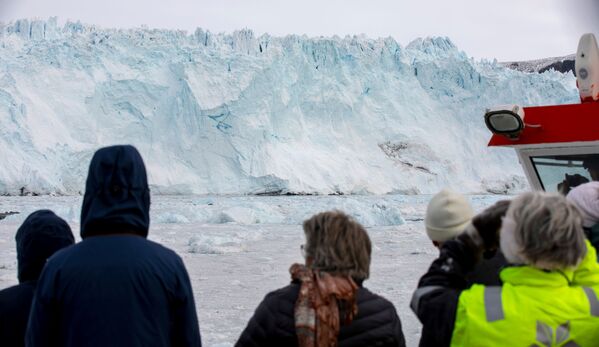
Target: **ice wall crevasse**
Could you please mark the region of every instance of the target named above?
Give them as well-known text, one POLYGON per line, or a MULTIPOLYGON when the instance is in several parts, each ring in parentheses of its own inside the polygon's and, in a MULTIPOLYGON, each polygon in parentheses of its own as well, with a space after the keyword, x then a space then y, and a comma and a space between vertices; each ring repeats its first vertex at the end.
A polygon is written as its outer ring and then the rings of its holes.
POLYGON ((0 25, 0 161, 0 194, 18 194, 24 186, 26 192, 75 194, 81 192, 89 158, 97 147, 118 143, 132 143, 140 149, 147 165, 154 193, 240 194, 433 192, 446 185, 468 192, 496 192, 522 186, 522 172, 512 151, 485 148, 489 135, 481 119, 485 106, 509 103, 536 105, 578 102, 573 75, 553 72, 527 74, 509 70, 491 62, 471 60, 447 38, 423 38, 403 47, 391 38, 371 39, 361 36, 320 38, 292 35, 284 37, 258 36, 246 29, 226 35, 198 29, 193 33, 151 29, 105 29, 74 22, 59 26, 56 20, 24 20, 0 25))

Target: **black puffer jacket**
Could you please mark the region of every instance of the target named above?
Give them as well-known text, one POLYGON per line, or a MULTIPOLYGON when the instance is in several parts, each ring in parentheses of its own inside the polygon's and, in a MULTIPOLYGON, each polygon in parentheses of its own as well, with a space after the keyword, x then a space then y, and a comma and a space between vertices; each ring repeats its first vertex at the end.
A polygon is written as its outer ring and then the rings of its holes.
POLYGON ((440 256, 431 265, 428 271, 419 281, 418 288, 414 294, 410 306, 423 325, 419 347, 439 347, 450 346, 455 322, 460 293, 471 285, 467 282, 467 274, 471 273, 477 263, 476 249, 467 233, 463 233, 455 239, 445 242, 441 249, 440 256))
MULTIPOLYGON (((400 320, 392 303, 360 286, 357 297, 358 307, 358 314, 349 326, 341 326, 339 337, 339 347, 363 347, 374 346, 387 347, 405 346, 400 320)), ((300 282, 294 282, 288 286, 272 292, 267 295, 258 307, 236 344, 239 347, 259 346, 264 347, 297 346, 297 337, 295 333, 294 316, 294 306, 299 294, 300 282)))
POLYGON ((68 224, 49 210, 40 210, 29 215, 18 230, 15 238, 17 246, 18 270, 19 285, 14 286, 0 291, 0 343, 4 346, 24 346, 24 338, 31 305, 38 278, 47 259, 57 251, 74 243, 74 237, 68 224))

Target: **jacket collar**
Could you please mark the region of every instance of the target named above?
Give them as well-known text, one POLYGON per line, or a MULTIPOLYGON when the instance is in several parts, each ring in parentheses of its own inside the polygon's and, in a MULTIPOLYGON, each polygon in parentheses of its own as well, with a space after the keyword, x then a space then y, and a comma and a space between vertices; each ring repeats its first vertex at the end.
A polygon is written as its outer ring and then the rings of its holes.
POLYGON ((508 283, 514 285, 521 285, 535 287, 555 287, 570 286, 574 280, 574 269, 558 270, 544 270, 524 265, 522 266, 511 266, 504 269, 500 272, 500 277, 503 283, 508 283))
POLYGON ((556 287, 561 286, 599 286, 599 265, 597 262, 597 254, 595 249, 588 240, 585 240, 587 250, 585 255, 578 266, 570 269, 549 271, 540 269, 525 265, 513 265, 503 269, 500 273, 500 277, 503 283, 509 283, 515 285, 540 286, 556 287))

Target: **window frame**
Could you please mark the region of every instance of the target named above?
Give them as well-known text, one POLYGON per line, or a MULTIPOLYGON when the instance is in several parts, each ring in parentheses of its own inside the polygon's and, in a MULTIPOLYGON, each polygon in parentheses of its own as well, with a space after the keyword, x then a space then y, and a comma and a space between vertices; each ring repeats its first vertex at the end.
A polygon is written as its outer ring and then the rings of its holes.
POLYGON ((541 191, 545 190, 536 168, 532 160, 532 157, 571 155, 599 154, 599 141, 596 142, 580 144, 575 143, 565 144, 551 144, 547 146, 534 148, 516 148, 519 160, 528 181, 533 190, 541 191))

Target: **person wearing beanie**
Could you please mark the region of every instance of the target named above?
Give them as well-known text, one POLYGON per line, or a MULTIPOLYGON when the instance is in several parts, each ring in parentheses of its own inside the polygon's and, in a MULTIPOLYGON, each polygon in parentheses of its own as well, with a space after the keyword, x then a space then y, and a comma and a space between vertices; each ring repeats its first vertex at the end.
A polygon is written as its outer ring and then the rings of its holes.
POLYGON ((421 346, 595 346, 599 340, 599 270, 595 250, 584 237, 581 213, 562 194, 530 191, 517 197, 510 202, 500 201, 475 217, 464 233, 444 243, 439 256, 420 280, 410 306, 423 324, 421 346), (500 247, 510 265, 501 271, 502 286, 473 285, 467 288, 466 275, 479 260, 484 252, 500 247))
MULTIPOLYGON (((433 245, 440 250, 443 243, 456 237, 464 231, 471 222, 474 216, 474 212, 467 198, 463 195, 448 189, 443 189, 432 198, 427 207, 425 218, 425 226, 426 232, 433 245)), ((505 259, 501 253, 496 250, 486 253, 485 256, 466 277, 469 285, 476 283, 488 285, 500 285, 499 273, 502 267, 506 265, 505 259)))
POLYGON ((583 227, 587 237, 596 249, 599 247, 599 182, 594 181, 577 186, 568 193, 567 198, 572 203, 578 208, 582 215, 583 221, 583 227))
POLYGON ((126 145, 100 148, 91 159, 81 213, 81 242, 49 259, 39 280, 26 334, 26 345, 31 346, 201 346, 201 341, 194 300, 189 278, 182 260, 175 252, 147 239, 149 224, 150 195, 145 166, 139 153, 134 147, 126 145))
POLYGON ((47 260, 57 251, 74 244, 74 237, 68 224, 62 219, 49 210, 38 210, 29 215, 17 231, 15 238, 17 248, 18 276, 19 284, 0 291, 0 342, 6 346, 24 346, 24 339, 31 305, 38 279, 47 260))
POLYGON ((452 239, 462 233, 471 220, 474 216, 474 212, 469 202, 465 196, 448 189, 443 189, 432 198, 427 207, 425 222, 426 233, 436 247, 440 248, 445 241, 452 239))

